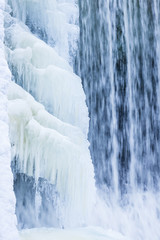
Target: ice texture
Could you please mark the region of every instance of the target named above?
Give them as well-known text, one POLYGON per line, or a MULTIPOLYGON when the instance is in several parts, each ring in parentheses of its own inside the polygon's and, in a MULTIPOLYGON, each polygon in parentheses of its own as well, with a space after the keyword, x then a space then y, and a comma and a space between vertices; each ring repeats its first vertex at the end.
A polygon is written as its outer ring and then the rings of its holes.
POLYGON ((45 105, 46 109, 56 117, 67 123, 71 124, 80 128, 87 137, 88 131, 88 111, 85 102, 85 94, 84 94, 80 78, 72 72, 72 70, 67 61, 60 57, 55 51, 55 50, 33 35, 28 29, 24 29, 24 26, 17 23, 10 26, 6 31, 8 48, 8 61, 14 77, 16 82, 29 92, 34 96, 36 100, 45 105))
POLYGON ((63 209, 64 220, 65 226, 82 226, 90 221, 93 208, 95 203, 96 197, 94 178, 94 172, 92 163, 89 152, 87 139, 80 129, 69 124, 65 123, 48 113, 42 105, 35 101, 33 97, 19 86, 13 83, 10 86, 8 93, 9 103, 10 135, 11 141, 13 146, 12 150, 12 159, 16 158, 18 160, 16 172, 23 173, 29 176, 33 176, 37 181, 40 177, 45 179, 56 187, 61 202, 61 206, 63 209))
POLYGON ((13 10, 13 16, 17 18, 23 22, 28 25, 32 32, 37 34, 41 39, 45 41, 57 50, 57 52, 69 62, 72 62, 72 60, 75 55, 77 47, 77 41, 79 32, 78 21, 78 7, 74 0, 63 1, 59 0, 36 0, 32 1, 28 0, 20 1, 22 0, 8 0, 8 4, 9 3, 13 10))
POLYGON ((87 137, 89 120, 87 107, 85 101, 85 97, 80 78, 74 74, 71 66, 76 44, 78 30, 77 23, 77 9, 74 1, 57 1, 59 0, 45 1, 18 1, 7 0, 12 9, 11 15, 7 14, 5 19, 6 33, 6 55, 15 83, 10 84, 10 88, 8 94, 9 103, 10 137, 12 145, 12 158, 15 172, 25 174, 25 176, 32 177, 36 180, 36 187, 39 179, 47 180, 47 184, 52 184, 56 189, 59 198, 61 211, 63 216, 59 216, 63 221, 64 226, 82 226, 93 221, 93 212, 96 202, 96 195, 93 164, 89 153, 87 137))
POLYGON ((6 62, 5 58, 3 40, 4 42, 4 30, 3 26, 4 22, 4 13, 5 1, 0 0, 0 57, 0 113, 0 240, 19 240, 18 232, 16 228, 15 204, 15 198, 13 190, 13 178, 10 165, 11 161, 10 141, 8 135, 9 129, 8 125, 7 104, 8 106, 7 93, 8 85, 11 78, 11 74, 8 68, 7 62, 6 62))

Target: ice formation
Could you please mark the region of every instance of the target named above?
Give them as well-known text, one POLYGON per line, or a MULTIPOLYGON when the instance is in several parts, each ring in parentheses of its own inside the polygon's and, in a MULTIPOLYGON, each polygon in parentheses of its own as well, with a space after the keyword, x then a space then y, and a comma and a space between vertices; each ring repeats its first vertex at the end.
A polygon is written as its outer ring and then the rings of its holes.
MULTIPOLYGON (((85 100, 85 95, 82 88, 81 79, 73 73, 72 67, 74 54, 77 45, 76 43, 78 30, 77 23, 77 9, 74 1, 49 0, 45 1, 32 1, 26 0, 22 2, 13 0, 8 0, 11 10, 8 6, 8 13, 5 18, 6 36, 5 40, 6 46, 6 54, 9 66, 12 72, 14 83, 10 84, 10 88, 8 94, 9 103, 10 137, 12 145, 12 155, 14 176, 21 174, 34 179, 37 187, 40 179, 47 181, 47 186, 50 184, 55 187, 59 200, 58 208, 60 208, 63 216, 58 216, 61 220, 61 226, 81 226, 92 222, 93 214, 93 207, 95 207, 96 195, 93 167, 88 147, 89 147, 87 139, 89 118, 85 100)), ((42 204, 33 197, 32 202, 37 206, 42 204)), ((44 195, 40 198, 45 198, 44 194, 38 193, 38 186, 35 194, 44 195)), ((43 205, 40 209, 45 212, 43 205)))
POLYGON ((24 29, 24 25, 23 27, 16 23, 10 26, 6 31, 7 32, 8 46, 8 61, 14 77, 16 82, 33 95, 35 99, 45 105, 46 109, 55 116, 61 120, 81 128, 83 132, 87 135, 88 129, 88 113, 87 109, 85 105, 85 96, 82 87, 80 78, 73 73, 68 63, 55 52, 55 50, 36 37, 31 34, 28 29, 24 29))
POLYGON ((75 225, 85 223, 89 221, 90 214, 95 201, 95 192, 93 168, 88 148, 88 143, 80 129, 69 124, 67 124, 61 121, 47 112, 42 105, 35 101, 33 97, 22 89, 22 88, 14 83, 12 83, 8 92, 9 104, 10 132, 11 141, 14 146, 12 158, 16 157, 18 160, 16 172, 24 173, 28 176, 33 176, 37 181, 40 177, 47 180, 55 186, 60 198, 61 203, 64 205, 64 222, 68 225, 75 225))
POLYGON ((28 25, 32 32, 37 34, 38 36, 49 44, 56 49, 58 53, 68 61, 71 62, 75 54, 77 46, 77 42, 79 30, 78 23, 78 7, 75 3, 75 0, 69 0, 65 1, 59 0, 42 0, 36 1, 24 0, 23 2, 20 0, 8 0, 8 4, 9 3, 13 10, 13 16, 17 18, 23 22, 28 25))
POLYGON ((5 2, 2 0, 0 0, 0 57, 1 55, 0 62, 0 138, 1 136, 0 145, 0 240, 18 240, 19 238, 18 233, 16 227, 15 204, 15 198, 13 190, 13 177, 11 172, 10 163, 11 159, 10 148, 10 143, 8 135, 8 124, 7 105, 8 103, 6 94, 8 88, 8 84, 11 78, 11 75, 5 58, 3 41, 4 39, 4 30, 3 26, 4 22, 4 10, 5 2))

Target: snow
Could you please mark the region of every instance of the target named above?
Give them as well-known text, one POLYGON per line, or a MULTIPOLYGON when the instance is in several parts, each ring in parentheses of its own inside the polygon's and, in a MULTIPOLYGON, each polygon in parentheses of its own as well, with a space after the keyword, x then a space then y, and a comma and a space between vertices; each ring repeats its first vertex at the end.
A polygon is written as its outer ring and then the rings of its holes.
POLYGON ((48 111, 61 120, 68 123, 80 128, 87 137, 88 130, 88 111, 85 102, 85 95, 82 88, 81 79, 76 75, 72 72, 71 68, 66 61, 57 54, 54 49, 48 46, 44 42, 40 40, 23 27, 18 24, 12 24, 6 31, 7 38, 9 39, 7 44, 11 48, 7 50, 8 54, 8 60, 9 64, 17 83, 34 96, 36 100, 40 102, 45 106, 48 111))
POLYGON ((3 24, 4 18, 3 14, 5 2, 1 0, 0 3, 0 57, 1 55, 0 62, 0 138, 1 136, 0 145, 0 240, 19 240, 18 232, 16 228, 15 204, 15 197, 13 191, 13 178, 10 166, 11 158, 10 148, 10 144, 8 134, 8 124, 7 105, 8 103, 6 94, 7 92, 9 82, 11 78, 11 75, 6 62, 5 58, 3 42, 4 36, 4 31, 3 24))
POLYGON ((111 230, 105 230, 101 228, 97 227, 86 227, 88 228, 70 229, 64 229, 66 230, 58 229, 41 229, 25 230, 21 232, 20 231, 21 240, 129 240, 122 235, 111 230))
POLYGON ((12 153, 12 160, 15 156, 19 160, 17 166, 17 172, 24 173, 29 176, 33 176, 36 180, 40 177, 55 185, 59 195, 63 210, 65 225, 70 226, 80 226, 83 224, 88 223, 91 219, 92 211, 95 203, 96 195, 93 167, 88 147, 88 143, 84 135, 80 129, 65 123, 48 113, 41 104, 35 101, 33 97, 19 86, 12 82, 8 93, 9 103, 8 113, 9 111, 10 127, 10 136, 12 144, 14 145, 12 153))

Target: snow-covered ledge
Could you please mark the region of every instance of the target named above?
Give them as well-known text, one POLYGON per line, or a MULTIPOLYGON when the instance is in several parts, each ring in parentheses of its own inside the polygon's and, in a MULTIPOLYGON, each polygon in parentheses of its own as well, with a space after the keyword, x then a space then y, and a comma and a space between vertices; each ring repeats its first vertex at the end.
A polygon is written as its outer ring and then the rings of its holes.
POLYGON ((4 0, 0 0, 0 240, 19 240, 18 232, 16 227, 15 204, 15 198, 13 190, 13 178, 10 165, 11 162, 10 145, 8 134, 9 130, 8 123, 7 104, 8 102, 6 94, 9 82, 11 78, 11 74, 8 67, 5 57, 3 39, 4 41, 4 27, 3 29, 4 21, 4 14, 5 2, 4 0))

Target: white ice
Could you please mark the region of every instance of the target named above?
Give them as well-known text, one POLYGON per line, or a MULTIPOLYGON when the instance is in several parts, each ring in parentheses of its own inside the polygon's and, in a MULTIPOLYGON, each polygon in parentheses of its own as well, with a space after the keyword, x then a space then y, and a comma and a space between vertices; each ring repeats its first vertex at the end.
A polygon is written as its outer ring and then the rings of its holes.
POLYGON ((20 231, 21 240, 129 240, 122 235, 111 230, 105 230, 101 228, 97 227, 86 227, 88 228, 70 229, 45 229, 41 229, 23 230, 21 233, 20 231))
POLYGON ((50 44, 54 47, 59 54, 69 62, 72 62, 73 57, 75 57, 75 53, 77 48, 77 41, 79 32, 78 21, 78 7, 75 0, 36 0, 32 1, 28 0, 8 0, 8 2, 11 6, 13 10, 13 15, 26 24, 28 24, 33 30, 36 33, 50 44))
POLYGON ((16 228, 15 203, 15 198, 13 190, 13 178, 10 165, 11 159, 10 143, 8 134, 9 132, 8 120, 7 109, 8 102, 7 97, 7 92, 9 81, 10 83, 11 75, 5 58, 3 41, 4 39, 4 30, 3 26, 4 22, 4 13, 5 1, 0 0, 0 240, 19 240, 18 232, 16 228))
MULTIPOLYGON (((57 185, 61 200, 65 204, 62 208, 67 225, 82 225, 82 223, 89 222, 91 217, 97 216, 97 224, 108 227, 125 234, 133 240, 159 240, 160 225, 158 220, 160 213, 158 198, 153 197, 152 193, 135 193, 130 204, 121 209, 114 196, 109 196, 110 200, 107 205, 100 203, 95 206, 95 192, 93 168, 88 150, 87 134, 88 130, 88 113, 85 104, 85 96, 81 85, 81 81, 73 72, 69 64, 75 55, 78 30, 77 24, 78 14, 74 0, 7 0, 13 8, 13 15, 23 22, 31 26, 35 25, 35 36, 21 23, 6 16, 6 21, 15 23, 7 29, 8 47, 7 52, 9 62, 18 82, 51 112, 54 116, 48 113, 43 106, 36 101, 22 89, 13 83, 10 87, 9 97, 10 101, 9 105, 10 127, 11 140, 14 145, 12 155, 21 158, 17 170, 35 178, 44 177, 50 182, 57 185), (39 39, 36 35, 42 38, 54 48, 52 48, 39 39)), ((10 147, 8 138, 7 107, 6 91, 8 87, 6 83, 10 77, 4 57, 2 40, 0 46, 1 57, 0 62, 0 95, 0 134, 1 138, 0 149, 0 232, 0 240, 13 240, 17 238, 15 226, 14 206, 15 202, 12 187, 12 175, 10 169, 10 147)), ((107 231, 100 229, 87 228, 74 230, 39 229, 21 231, 22 240, 112 240, 126 239, 124 237, 111 231, 107 231)), ((0 38, 3 39, 3 17, 0 16, 0 38)), ((4 7, 4 1, 0 0, 0 8, 4 7)))
POLYGON ((27 26, 6 14, 6 38, 7 46, 6 51, 9 64, 16 82, 30 93, 25 92, 22 88, 13 83, 10 86, 8 97, 10 101, 9 106, 10 130, 10 137, 12 145, 12 159, 18 158, 17 171, 35 177, 36 181, 41 177, 54 184, 59 195, 63 217, 64 226, 81 226, 90 222, 93 218, 93 207, 95 207, 96 195, 93 165, 91 160, 87 138, 89 120, 87 107, 85 101, 85 97, 80 78, 74 74, 69 64, 62 56, 60 49, 64 52, 67 51, 67 56, 71 55, 66 45, 72 37, 68 35, 68 25, 72 30, 76 25, 75 5, 73 1, 51 1, 47 0, 44 5, 44 1, 24 1, 20 7, 20 1, 9 1, 13 8, 14 15, 25 23, 31 21, 28 25, 31 28, 32 23, 37 24, 40 30, 46 30, 47 38, 55 37, 55 46, 52 48, 36 36, 37 32, 33 35, 27 26), (32 96, 38 101, 37 103, 32 96))
POLYGON ((80 129, 64 122, 49 114, 42 105, 35 101, 33 97, 22 89, 22 88, 14 83, 12 83, 8 92, 9 104, 9 108, 8 110, 10 122, 10 138, 13 145, 12 158, 15 156, 19 159, 17 171, 34 177, 38 180, 40 176, 55 185, 60 197, 60 200, 64 208, 63 211, 65 225, 70 226, 76 226, 85 224, 89 222, 93 216, 92 213, 96 198, 94 176, 94 171, 88 147, 88 143, 84 135, 80 129))
POLYGON ((11 49, 8 49, 8 59, 11 69, 13 69, 13 74, 15 75, 17 83, 29 92, 31 92, 34 97, 45 106, 47 110, 55 116, 63 121, 71 124, 80 128, 87 137, 88 129, 88 111, 85 102, 85 95, 82 88, 81 79, 76 75, 72 72, 71 68, 68 63, 57 54, 54 49, 48 46, 44 42, 40 40, 32 34, 26 29, 18 24, 14 24, 6 30, 9 39, 8 44, 11 49))

